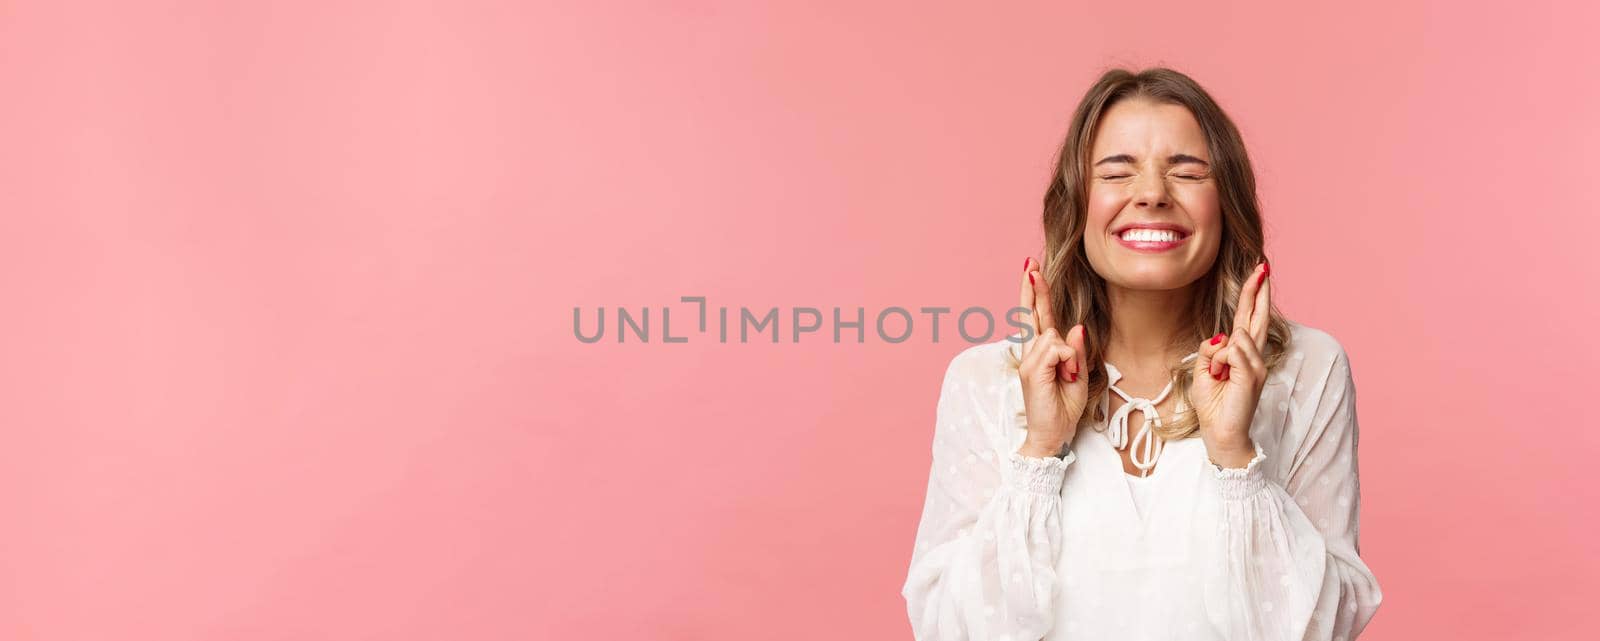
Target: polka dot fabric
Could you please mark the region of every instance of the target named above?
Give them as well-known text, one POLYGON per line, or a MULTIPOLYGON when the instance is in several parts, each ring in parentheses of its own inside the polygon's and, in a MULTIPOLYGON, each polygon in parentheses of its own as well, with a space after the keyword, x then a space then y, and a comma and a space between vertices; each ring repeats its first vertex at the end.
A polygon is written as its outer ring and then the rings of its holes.
POLYGON ((1383 597, 1374 576, 1359 556, 1356 395, 1347 352, 1330 334, 1292 321, 1289 355, 1268 377, 1250 430, 1258 452, 1245 468, 1224 469, 1210 462, 1198 437, 1168 443, 1154 470, 1131 489, 1120 458, 1101 425, 1080 429, 1063 457, 1028 458, 1018 452, 1026 433, 1017 373, 1006 366, 1005 351, 1018 349, 1008 339, 970 347, 953 358, 945 373, 936 412, 928 488, 902 592, 915 638, 923 641, 1112 639, 1354 640, 1375 613, 1383 597))

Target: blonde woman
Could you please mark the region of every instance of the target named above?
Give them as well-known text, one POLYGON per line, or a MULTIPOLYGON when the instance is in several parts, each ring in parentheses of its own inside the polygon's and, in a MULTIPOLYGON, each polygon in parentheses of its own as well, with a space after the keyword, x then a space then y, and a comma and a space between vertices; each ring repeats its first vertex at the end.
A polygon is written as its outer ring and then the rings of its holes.
POLYGON ((1013 337, 964 349, 948 366, 937 407, 929 482, 903 594, 916 638, 924 641, 1109 639, 1350 640, 1360 633, 1382 601, 1379 585, 1359 555, 1356 398, 1349 358, 1339 341, 1326 332, 1288 320, 1275 311, 1252 170, 1238 130, 1206 92, 1181 72, 1158 68, 1138 73, 1109 71, 1089 90, 1074 115, 1044 201, 1045 254, 1022 261, 1020 304, 1032 311, 1029 328, 1013 337))

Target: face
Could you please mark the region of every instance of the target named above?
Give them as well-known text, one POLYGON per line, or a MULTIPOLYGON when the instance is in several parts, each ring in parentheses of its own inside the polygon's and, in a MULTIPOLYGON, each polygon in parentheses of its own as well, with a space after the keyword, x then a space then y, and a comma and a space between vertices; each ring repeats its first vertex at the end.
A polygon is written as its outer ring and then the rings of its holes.
POLYGON ((1212 176, 1208 146, 1198 122, 1185 106, 1136 99, 1119 102, 1103 113, 1095 136, 1088 171, 1087 220, 1084 241, 1089 265, 1113 287, 1142 290, 1170 290, 1184 287, 1200 279, 1211 267, 1219 249, 1222 226, 1217 186, 1212 176))

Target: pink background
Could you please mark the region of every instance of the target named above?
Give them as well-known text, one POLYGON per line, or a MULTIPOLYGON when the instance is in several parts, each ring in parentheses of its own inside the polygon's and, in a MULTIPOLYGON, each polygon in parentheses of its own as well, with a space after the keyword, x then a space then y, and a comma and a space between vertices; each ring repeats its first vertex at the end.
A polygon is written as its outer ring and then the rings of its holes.
POLYGON ((1296 320, 1331 332, 1349 349, 1361 396, 1364 552, 1387 597, 1365 639, 1583 639, 1600 623, 1593 397, 1597 321, 1597 17, 1576 3, 1221 3, 929 6, 923 3, 516 3, 50 3, 0 3, 0 263, 6 311, 0 342, 0 637, 8 639, 909 639, 900 589, 924 492, 937 385, 960 340, 848 343, 581 344, 572 336, 572 308, 666 306, 689 294, 734 307, 1011 306, 1022 256, 1038 251, 1038 207, 1050 157, 1077 99, 1105 66, 1169 64, 1198 78, 1241 125, 1259 171, 1280 306, 1296 320))

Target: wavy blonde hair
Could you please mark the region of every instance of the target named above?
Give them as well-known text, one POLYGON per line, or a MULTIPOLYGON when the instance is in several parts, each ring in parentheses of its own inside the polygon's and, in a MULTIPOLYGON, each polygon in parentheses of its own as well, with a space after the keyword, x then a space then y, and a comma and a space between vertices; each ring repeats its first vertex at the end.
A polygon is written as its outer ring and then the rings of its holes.
MULTIPOLYGON (((1084 363, 1090 372, 1088 382, 1090 405, 1079 422, 1098 427, 1105 418, 1097 400, 1108 390, 1102 347, 1110 330, 1111 312, 1104 279, 1090 267, 1083 243, 1087 212, 1087 179, 1094 134, 1105 111, 1120 101, 1138 98, 1185 107, 1194 115, 1206 137, 1223 218, 1222 237, 1214 267, 1198 281, 1188 314, 1191 320, 1189 335, 1173 346, 1186 352, 1219 332, 1230 332, 1239 294, 1246 280, 1265 256, 1262 224, 1254 174, 1243 141, 1235 125, 1202 87, 1183 73, 1158 66, 1135 73, 1122 69, 1107 70, 1090 89, 1076 108, 1069 129, 1056 154, 1055 170, 1043 200, 1044 249, 1041 269, 1052 289, 1053 311, 1061 332, 1080 322, 1085 327, 1084 363)), ((1290 326, 1274 306, 1269 309, 1268 337, 1261 350, 1269 371, 1277 369, 1290 337, 1290 326)), ((1169 441, 1198 435, 1198 419, 1192 407, 1165 421, 1156 434, 1169 441)), ((1190 364, 1177 362, 1170 371, 1176 398, 1186 399, 1193 381, 1190 364)), ((1010 367, 1020 364, 1008 348, 1010 367)))

